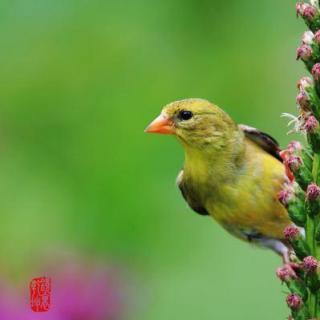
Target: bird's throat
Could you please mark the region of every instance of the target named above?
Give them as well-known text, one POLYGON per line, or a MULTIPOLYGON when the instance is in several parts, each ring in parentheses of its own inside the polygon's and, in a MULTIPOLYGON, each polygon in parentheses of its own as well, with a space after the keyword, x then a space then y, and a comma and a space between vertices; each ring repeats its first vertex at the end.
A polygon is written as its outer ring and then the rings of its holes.
POLYGON ((219 181, 223 172, 220 170, 222 166, 216 155, 212 154, 208 155, 209 154, 203 154, 196 152, 186 152, 185 156, 184 173, 184 178, 191 183, 197 188, 209 182, 214 183, 214 181, 219 181))
POLYGON ((237 173, 239 169, 243 164, 243 158, 244 148, 242 143, 233 146, 230 144, 221 149, 210 148, 205 150, 186 147, 185 148, 184 178, 189 181, 198 186, 210 184, 212 188, 220 184, 232 180, 237 173))

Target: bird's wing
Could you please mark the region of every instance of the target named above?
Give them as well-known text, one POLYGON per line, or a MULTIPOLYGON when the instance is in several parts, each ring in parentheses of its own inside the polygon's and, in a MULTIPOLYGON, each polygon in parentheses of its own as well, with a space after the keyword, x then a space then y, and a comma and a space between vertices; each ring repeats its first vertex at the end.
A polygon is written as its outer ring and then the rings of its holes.
POLYGON ((209 213, 204 207, 200 201, 194 197, 192 192, 189 190, 187 185, 183 182, 183 178, 184 170, 181 170, 176 180, 177 185, 179 188, 184 198, 190 207, 192 209, 199 214, 204 216, 209 215, 209 213))
POLYGON ((277 141, 269 135, 258 130, 258 129, 245 125, 240 124, 239 127, 244 133, 246 137, 258 145, 264 150, 282 162, 282 160, 279 153, 281 150, 277 141))

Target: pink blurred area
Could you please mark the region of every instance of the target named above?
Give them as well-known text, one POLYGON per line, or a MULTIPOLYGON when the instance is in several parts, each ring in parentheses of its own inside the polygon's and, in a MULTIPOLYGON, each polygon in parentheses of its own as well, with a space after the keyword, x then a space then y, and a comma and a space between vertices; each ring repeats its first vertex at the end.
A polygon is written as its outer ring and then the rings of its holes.
POLYGON ((52 281, 52 287, 51 306, 49 311, 45 312, 33 312, 30 307, 30 300, 27 282, 25 286, 25 290, 17 291, 12 290, 12 286, 8 283, 2 282, 0 288, 0 319, 5 320, 118 320, 124 319, 127 309, 127 298, 126 288, 123 278, 120 273, 115 267, 105 263, 95 263, 77 259, 77 261, 60 261, 46 265, 47 272, 52 281))

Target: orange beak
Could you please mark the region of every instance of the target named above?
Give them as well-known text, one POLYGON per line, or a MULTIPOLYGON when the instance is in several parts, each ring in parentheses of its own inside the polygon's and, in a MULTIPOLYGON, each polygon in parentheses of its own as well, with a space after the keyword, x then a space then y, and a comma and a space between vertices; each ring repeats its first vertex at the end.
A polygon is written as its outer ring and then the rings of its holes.
POLYGON ((173 125, 173 121, 169 119, 166 115, 162 114, 159 115, 145 130, 146 133, 150 133, 167 134, 174 134, 175 132, 174 126, 173 125))

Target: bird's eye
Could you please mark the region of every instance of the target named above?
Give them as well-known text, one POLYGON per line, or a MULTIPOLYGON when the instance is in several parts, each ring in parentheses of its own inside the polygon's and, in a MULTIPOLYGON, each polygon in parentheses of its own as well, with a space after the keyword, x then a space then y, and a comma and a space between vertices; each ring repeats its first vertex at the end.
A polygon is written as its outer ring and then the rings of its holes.
POLYGON ((186 121, 192 118, 193 117, 193 113, 190 111, 182 110, 181 112, 180 110, 179 117, 180 119, 184 121, 186 121))

